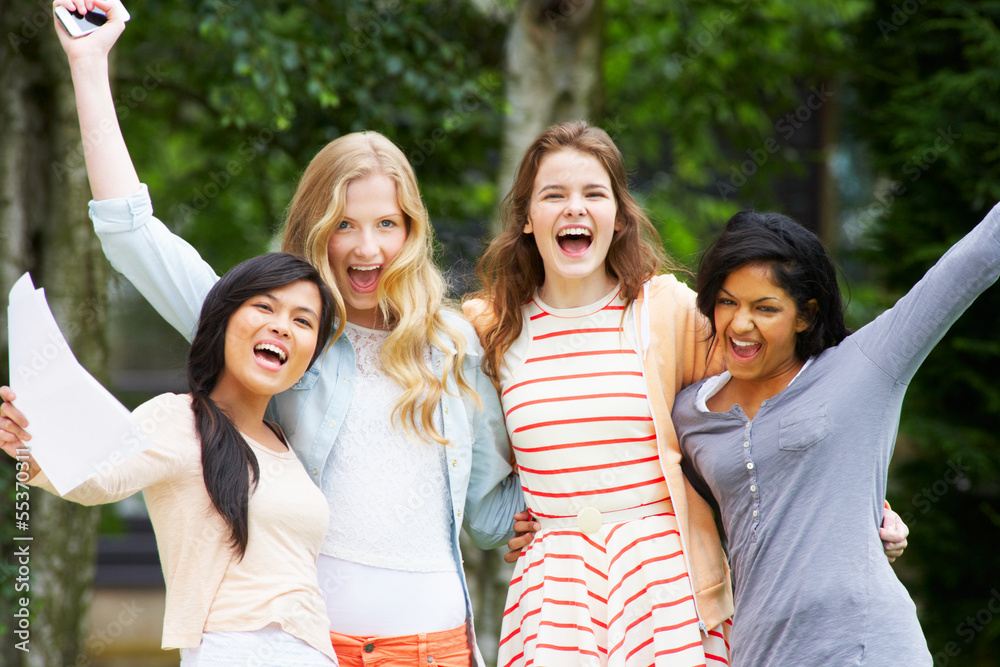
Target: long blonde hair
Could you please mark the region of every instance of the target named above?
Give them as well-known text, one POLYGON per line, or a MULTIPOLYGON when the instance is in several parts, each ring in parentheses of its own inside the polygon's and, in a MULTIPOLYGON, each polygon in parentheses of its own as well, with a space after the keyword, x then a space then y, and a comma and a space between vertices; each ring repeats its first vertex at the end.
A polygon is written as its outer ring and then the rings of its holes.
MULTIPOLYGON (((412 436, 422 431, 438 443, 448 443, 432 422, 434 411, 444 392, 455 393, 448 385, 449 378, 454 378, 459 391, 481 406, 479 397, 462 372, 467 344, 464 335, 444 318, 445 283, 433 261, 433 234, 428 215, 420 196, 414 172, 402 151, 378 132, 366 131, 345 135, 327 144, 313 159, 305 170, 288 210, 281 250, 304 257, 317 267, 336 295, 340 313, 344 312, 343 301, 329 261, 328 248, 329 236, 343 219, 347 187, 351 182, 380 173, 395 182, 398 201, 406 219, 407 237, 400 251, 384 269, 377 288, 378 309, 384 326, 391 331, 382 349, 382 361, 387 373, 404 389, 391 415, 394 421, 398 416, 406 433, 412 436), (424 358, 428 343, 445 355, 440 377, 431 371, 424 358)), ((343 317, 336 328, 335 337, 342 333, 345 324, 343 317)))
POLYGON ((616 230, 604 263, 608 275, 620 281, 622 297, 628 305, 638 296, 643 283, 663 270, 677 270, 663 250, 657 232, 642 208, 629 193, 626 171, 622 155, 607 133, 580 120, 554 125, 543 131, 527 149, 518 167, 514 183, 501 204, 501 231, 492 241, 477 265, 477 273, 482 289, 472 297, 483 300, 491 315, 491 324, 480 336, 484 351, 483 368, 496 383, 503 356, 520 334, 523 325, 521 308, 544 282, 544 266, 533 235, 523 233, 536 177, 542 160, 549 154, 568 149, 591 155, 599 161, 609 176, 617 207, 616 230))

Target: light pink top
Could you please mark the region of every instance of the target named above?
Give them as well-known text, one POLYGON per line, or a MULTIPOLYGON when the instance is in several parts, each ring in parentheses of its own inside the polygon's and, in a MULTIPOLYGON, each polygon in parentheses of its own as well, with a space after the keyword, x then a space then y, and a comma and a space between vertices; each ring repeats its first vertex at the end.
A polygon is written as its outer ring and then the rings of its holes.
MULTIPOLYGON (((237 561, 229 544, 229 529, 211 503, 202 476, 200 441, 196 434, 190 395, 163 394, 138 407, 133 413, 152 442, 152 447, 103 472, 64 496, 69 500, 88 505, 114 502, 142 490, 155 533, 166 584, 166 604, 162 643, 163 649, 197 647, 206 631, 253 631, 273 623, 333 658, 327 616, 317 585, 316 560, 327 524, 327 503, 292 451, 276 453, 247 438, 258 460, 261 477, 249 500, 248 545, 244 559, 237 561)), ((43 472, 31 482, 54 492, 43 472)))

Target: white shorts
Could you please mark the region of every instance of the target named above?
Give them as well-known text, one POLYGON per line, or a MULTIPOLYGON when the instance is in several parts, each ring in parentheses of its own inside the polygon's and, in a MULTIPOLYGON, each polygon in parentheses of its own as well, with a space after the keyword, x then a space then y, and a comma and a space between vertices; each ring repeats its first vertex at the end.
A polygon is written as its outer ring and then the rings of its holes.
POLYGON ((181 667, 328 667, 338 664, 312 646, 280 629, 277 624, 271 624, 259 630, 243 632, 203 632, 201 646, 181 650, 181 667))

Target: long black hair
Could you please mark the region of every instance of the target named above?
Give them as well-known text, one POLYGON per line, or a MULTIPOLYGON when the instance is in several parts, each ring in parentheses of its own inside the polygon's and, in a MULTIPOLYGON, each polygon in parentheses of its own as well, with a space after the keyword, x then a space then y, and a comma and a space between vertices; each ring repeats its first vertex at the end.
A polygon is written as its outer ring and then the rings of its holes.
POLYGON ((197 432, 201 441, 203 476, 210 499, 231 530, 230 541, 239 558, 245 554, 248 540, 248 511, 249 495, 259 478, 259 466, 255 455, 249 445, 230 419, 210 396, 225 366, 225 337, 230 318, 248 299, 301 280, 313 282, 319 290, 322 308, 320 313, 316 348, 310 361, 310 366, 325 347, 333 328, 334 297, 316 269, 304 259, 285 253, 271 253, 248 259, 227 272, 209 291, 201 311, 198 326, 187 361, 188 380, 197 432))
POLYGON ((742 211, 732 217, 719 237, 713 242, 702 257, 697 274, 697 307, 711 322, 711 339, 717 335, 714 310, 719 291, 731 273, 749 264, 760 263, 770 265, 772 281, 792 297, 799 314, 809 322, 808 328, 796 335, 795 354, 803 361, 839 343, 851 333, 844 323, 843 304, 834 264, 816 235, 788 216, 772 212, 742 211), (816 301, 816 312, 809 318, 811 299, 816 301))

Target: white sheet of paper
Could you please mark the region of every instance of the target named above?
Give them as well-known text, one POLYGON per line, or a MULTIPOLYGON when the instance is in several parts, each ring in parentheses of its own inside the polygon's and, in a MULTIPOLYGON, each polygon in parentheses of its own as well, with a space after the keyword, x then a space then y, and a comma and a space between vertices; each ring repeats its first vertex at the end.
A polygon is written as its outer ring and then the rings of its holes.
POLYGON ((42 289, 35 289, 29 274, 25 273, 10 290, 8 310, 10 383, 17 397, 16 405, 29 422, 28 430, 32 437, 28 444, 33 457, 60 494, 65 494, 96 474, 146 449, 150 445, 138 423, 126 408, 77 361, 51 312, 42 289))

